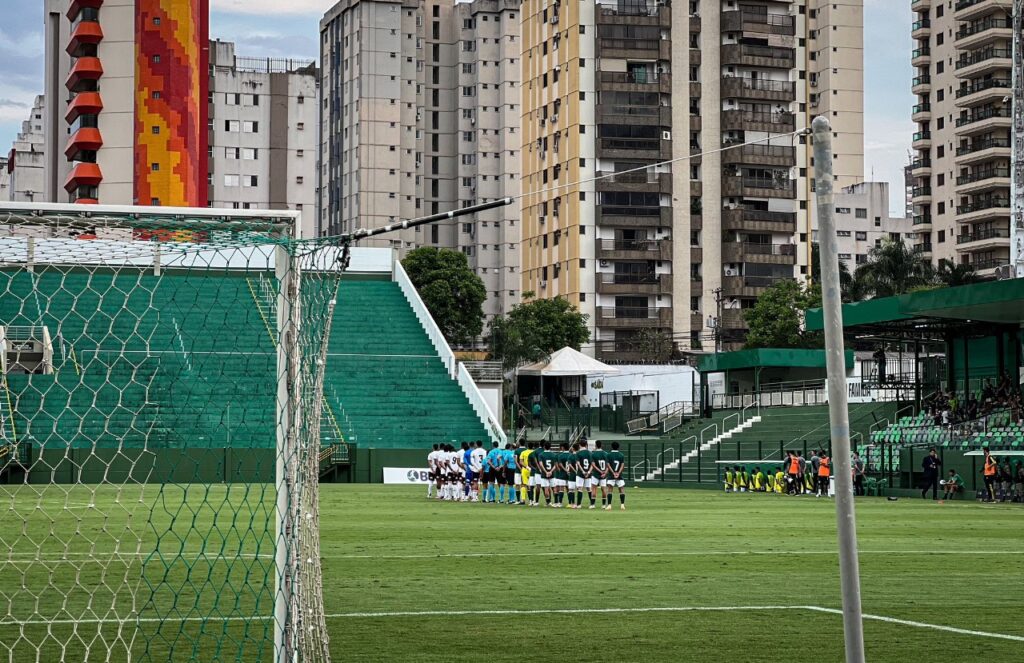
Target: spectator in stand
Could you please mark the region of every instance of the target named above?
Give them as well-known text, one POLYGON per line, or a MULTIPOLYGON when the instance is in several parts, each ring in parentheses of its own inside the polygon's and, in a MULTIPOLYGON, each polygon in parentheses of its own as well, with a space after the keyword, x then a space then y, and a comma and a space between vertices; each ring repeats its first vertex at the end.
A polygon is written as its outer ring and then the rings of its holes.
POLYGON ((989 402, 995 399, 995 389, 992 384, 991 379, 986 379, 984 382, 981 393, 981 397, 983 402, 989 402))
POLYGON ((939 473, 942 463, 938 456, 935 448, 932 448, 927 456, 923 459, 922 464, 923 477, 922 478, 922 499, 927 498, 928 489, 931 488, 932 492, 932 499, 937 501, 938 497, 939 473))
POLYGON ((865 464, 859 453, 854 452, 852 462, 852 470, 855 493, 855 496, 864 496, 865 464))
POLYGON ((943 489, 943 499, 953 499, 958 492, 962 492, 963 488, 963 481, 962 479, 955 469, 949 469, 948 478, 942 481, 943 489))
POLYGON ((1024 465, 1019 460, 1016 465, 1014 491, 1014 501, 1019 503, 1024 501, 1024 465))
POLYGON ((536 427, 540 426, 541 422, 541 418, 542 408, 539 401, 533 404, 532 408, 532 412, 533 426, 536 427))

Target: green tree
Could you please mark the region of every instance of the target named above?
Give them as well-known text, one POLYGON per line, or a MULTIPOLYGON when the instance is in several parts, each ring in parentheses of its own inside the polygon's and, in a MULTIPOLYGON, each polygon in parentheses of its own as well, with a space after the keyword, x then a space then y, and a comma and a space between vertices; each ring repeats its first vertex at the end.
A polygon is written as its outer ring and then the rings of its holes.
POLYGON ((970 264, 958 264, 948 259, 940 259, 936 275, 939 282, 945 286, 956 286, 967 285, 982 282, 984 279, 978 275, 970 264))
POLYGON ((868 257, 868 262, 857 269, 854 278, 863 281, 866 292, 875 297, 885 297, 904 294, 914 289, 935 284, 935 271, 930 262, 918 251, 906 246, 902 241, 886 240, 880 245, 872 248, 868 257))
POLYGON ((821 305, 820 288, 816 286, 808 287, 803 286, 796 281, 787 279, 775 283, 760 296, 754 306, 745 313, 748 329, 745 347, 749 349, 758 348, 820 348, 823 344, 822 334, 815 332, 807 332, 803 327, 803 310, 821 305))
POLYGON ((501 359, 505 368, 510 369, 527 362, 539 361, 553 352, 567 346, 577 349, 589 340, 590 334, 587 325, 588 316, 579 312, 572 304, 563 298, 543 299, 533 299, 534 292, 523 292, 524 302, 515 306, 505 317, 496 317, 489 323, 491 354, 501 359))
POLYGON ((674 351, 674 346, 671 334, 662 329, 641 329, 636 336, 636 346, 644 361, 655 363, 665 363, 671 359, 674 351))
POLYGON ((409 277, 444 336, 451 344, 462 345, 481 335, 483 328, 483 304, 486 298, 486 290, 482 279, 474 273, 463 253, 453 250, 424 247, 409 252, 402 263, 409 277))

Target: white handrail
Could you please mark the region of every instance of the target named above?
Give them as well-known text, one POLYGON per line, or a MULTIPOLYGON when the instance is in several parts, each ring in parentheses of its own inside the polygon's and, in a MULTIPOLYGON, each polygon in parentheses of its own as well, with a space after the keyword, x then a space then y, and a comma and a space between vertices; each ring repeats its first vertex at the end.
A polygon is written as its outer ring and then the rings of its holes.
POLYGON ((714 429, 715 435, 710 439, 713 439, 718 436, 719 429, 718 424, 712 424, 701 430, 700 435, 701 445, 706 443, 704 436, 704 434, 707 430, 714 429))
POLYGON ((483 397, 473 379, 464 365, 460 362, 458 366, 457 381, 478 416, 484 424, 493 441, 499 442, 503 448, 507 442, 507 437, 498 419, 491 410, 489 405, 483 397))
POLYGON ((734 413, 727 416, 722 420, 721 425, 721 429, 723 433, 726 431, 731 430, 732 427, 726 425, 729 420, 734 417, 736 418, 736 426, 738 427, 744 421, 740 419, 740 413, 734 413))
POLYGON ((402 266, 400 261, 396 259, 393 264, 393 277, 412 307, 417 318, 423 327, 449 373, 450 377, 456 378, 458 371, 455 356, 447 342, 402 266))

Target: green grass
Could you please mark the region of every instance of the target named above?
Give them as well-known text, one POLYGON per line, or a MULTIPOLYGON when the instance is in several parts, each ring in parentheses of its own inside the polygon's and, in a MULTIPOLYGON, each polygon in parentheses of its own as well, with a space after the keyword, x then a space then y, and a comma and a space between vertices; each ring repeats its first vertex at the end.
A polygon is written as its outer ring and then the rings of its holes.
MULTIPOLYGON (((324 598, 334 660, 377 661, 773 661, 816 662, 842 660, 842 616, 803 608, 780 610, 768 606, 840 607, 833 501, 823 499, 650 488, 628 490, 628 512, 576 511, 426 501, 422 487, 323 485, 320 539, 324 564, 324 598), (700 608, 753 606, 763 608, 712 612, 700 608)), ((168 488, 160 501, 154 486, 115 503, 109 488, 96 493, 96 508, 65 513, 56 506, 88 497, 86 488, 48 490, 42 514, 30 512, 24 537, 10 527, 0 530, 0 606, 24 621, 61 616, 62 595, 75 585, 68 608, 73 614, 87 604, 85 590, 128 580, 139 583, 142 617, 168 618, 164 623, 0 626, 0 659, 35 660, 35 642, 41 643, 41 660, 103 660, 99 638, 124 642, 112 660, 164 660, 236 661, 268 660, 267 621, 197 623, 177 620, 215 608, 223 616, 270 612, 271 597, 258 583, 269 576, 269 560, 251 555, 270 553, 272 541, 261 528, 269 498, 258 486, 190 490, 186 508, 171 508, 181 495, 168 488), (47 532, 54 531, 65 544, 46 546, 46 552, 84 551, 94 539, 97 551, 131 547, 122 522, 133 509, 143 551, 157 546, 165 557, 111 564, 51 561, 12 566, 9 553, 30 553, 47 532), (195 551, 201 532, 221 546, 250 554, 228 574, 223 564, 197 563, 189 574, 182 562, 170 563, 172 550, 195 551), (231 520, 229 504, 257 514, 253 519, 231 520), (76 627, 79 635, 65 650, 59 644, 76 627)), ((857 501, 864 611, 871 615, 1024 638, 1020 590, 1024 567, 1024 512, 1017 505, 937 504, 916 499, 857 501)), ((868 659, 874 661, 970 660, 1019 661, 1024 642, 868 619, 865 624, 868 659)), ((13 499, 0 491, 0 508, 35 502, 23 485, 13 499)), ((101 611, 126 595, 122 589, 93 602, 101 611)), ((5 515, 20 525, 22 513, 5 515)))

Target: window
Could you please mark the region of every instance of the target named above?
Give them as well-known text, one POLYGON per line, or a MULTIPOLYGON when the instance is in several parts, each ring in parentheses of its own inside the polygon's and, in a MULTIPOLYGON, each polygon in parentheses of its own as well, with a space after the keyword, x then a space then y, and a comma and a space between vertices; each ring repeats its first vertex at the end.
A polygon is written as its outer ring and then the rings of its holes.
POLYGON ((160 164, 155 162, 151 164, 151 171, 154 172, 158 172, 160 169, 160 164))
POLYGON ((241 155, 242 159, 247 160, 254 160, 258 159, 258 148, 243 148, 241 151, 241 155))
POLYGON ((296 126, 297 130, 301 131, 304 130, 304 122, 298 122, 296 126))
POLYGON ((855 208, 855 218, 860 219, 867 219, 867 208, 855 208))
POLYGON ((938 237, 937 239, 938 243, 944 243, 945 241, 945 234, 946 236, 945 230, 939 230, 938 233, 938 237))
POLYGON ((475 86, 464 86, 462 89, 462 96, 475 96, 476 92, 475 86))
POLYGON ((301 95, 297 97, 297 103, 300 104, 304 104, 304 96, 301 96, 301 95))
POLYGON ((155 63, 160 63, 161 61, 161 56, 158 54, 152 56, 152 62, 155 63))
POLYGON ((257 133, 259 129, 259 125, 258 121, 243 121, 242 126, 243 132, 248 133, 257 133))
POLYGON ((243 186, 248 187, 254 187, 258 186, 258 177, 255 175, 247 175, 243 177, 243 186))
POLYGON ((851 254, 845 253, 839 253, 838 255, 838 259, 841 260, 848 260, 851 258, 851 254))
POLYGON ((234 160, 240 158, 240 152, 239 148, 235 147, 226 147, 224 150, 224 155, 226 159, 230 159, 234 160))
POLYGON ((225 123, 224 130, 227 132, 238 132, 240 127, 239 121, 235 120, 226 120, 225 123))
POLYGON ((835 211, 837 215, 838 214, 850 214, 851 210, 850 208, 846 207, 836 207, 835 211))
POLYGON ((867 233, 863 231, 857 231, 856 234, 855 239, 859 241, 866 241, 867 239, 867 233))
POLYGON ((151 127, 151 133, 155 135, 159 135, 160 133, 160 127, 156 125, 155 125, 151 127))
POLYGON ((299 184, 303 184, 304 180, 304 177, 302 176, 297 176, 296 179, 296 183, 299 184))
POLYGON ((229 187, 235 187, 239 186, 240 179, 238 175, 224 175, 224 186, 229 187))
POLYGON ((837 230, 836 233, 837 237, 850 237, 852 233, 850 232, 852 231, 844 230, 837 230))

